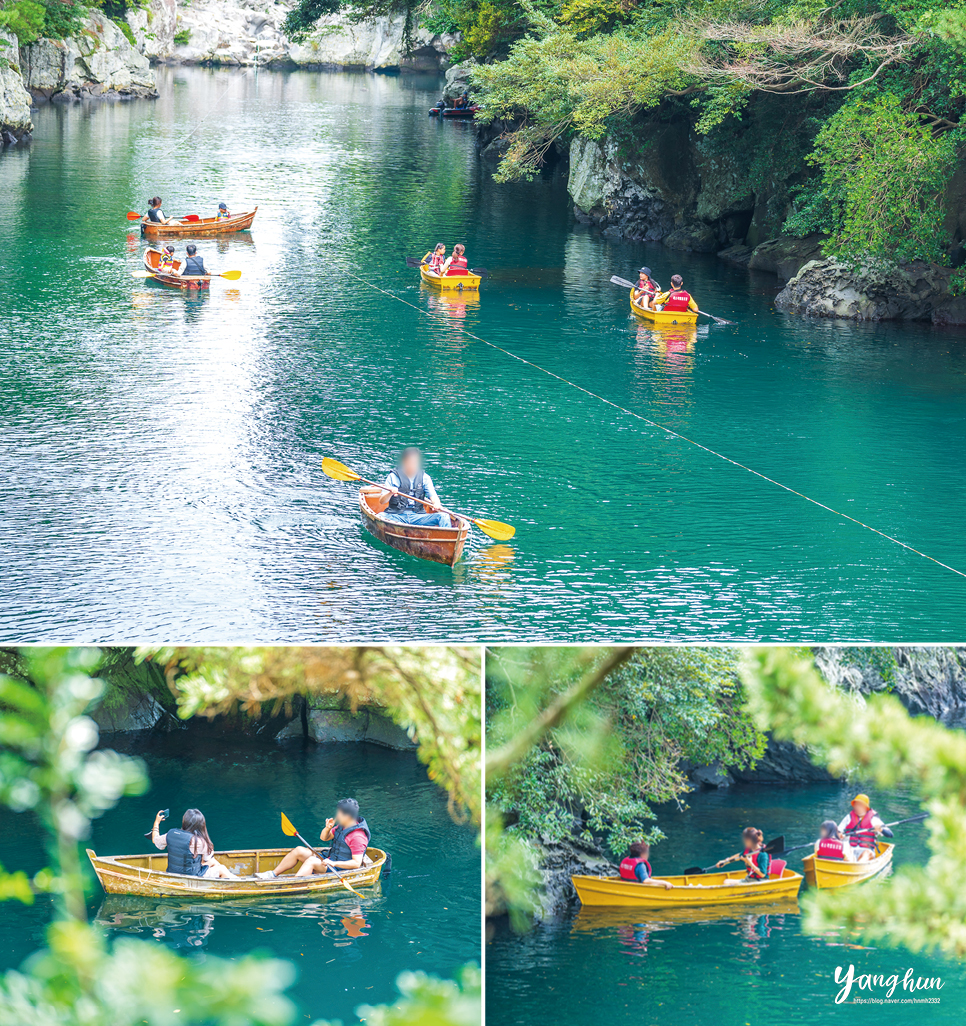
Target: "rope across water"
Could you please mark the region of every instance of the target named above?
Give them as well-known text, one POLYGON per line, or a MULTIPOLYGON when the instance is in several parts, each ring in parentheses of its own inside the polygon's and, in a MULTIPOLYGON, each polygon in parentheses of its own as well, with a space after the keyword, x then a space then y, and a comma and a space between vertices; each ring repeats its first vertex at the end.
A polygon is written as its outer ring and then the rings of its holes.
MULTIPOLYGON (((491 348, 521 363, 572 387, 620 412, 687 443, 768 483, 800 498, 834 515, 851 522, 959 576, 966 578, 966 573, 935 558, 869 524, 813 498, 702 443, 594 392, 589 389, 472 332, 461 325, 459 329, 466 336, 491 348)), ((452 323, 370 281, 347 269, 343 269, 346 274, 363 284, 384 295, 407 306, 437 323, 452 327, 452 323)))

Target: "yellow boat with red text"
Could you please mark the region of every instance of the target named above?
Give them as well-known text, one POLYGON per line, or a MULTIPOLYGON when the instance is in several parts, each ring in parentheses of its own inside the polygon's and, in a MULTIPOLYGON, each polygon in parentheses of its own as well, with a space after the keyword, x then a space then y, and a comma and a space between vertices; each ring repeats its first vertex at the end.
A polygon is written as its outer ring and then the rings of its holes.
POLYGON ((692 311, 656 311, 648 309, 634 299, 633 293, 630 293, 630 304, 632 312, 639 318, 659 326, 696 324, 698 315, 692 311))
POLYGON ((456 271, 450 270, 447 274, 441 275, 429 269, 428 262, 432 255, 431 253, 426 253, 420 266, 421 279, 428 284, 446 291, 479 291, 481 276, 474 274, 470 271, 456 271))
POLYGON ((814 853, 803 858, 806 879, 810 887, 821 889, 835 889, 855 884, 875 877, 891 866, 895 845, 880 841, 876 845, 874 858, 859 862, 850 862, 839 859, 818 858, 814 853))

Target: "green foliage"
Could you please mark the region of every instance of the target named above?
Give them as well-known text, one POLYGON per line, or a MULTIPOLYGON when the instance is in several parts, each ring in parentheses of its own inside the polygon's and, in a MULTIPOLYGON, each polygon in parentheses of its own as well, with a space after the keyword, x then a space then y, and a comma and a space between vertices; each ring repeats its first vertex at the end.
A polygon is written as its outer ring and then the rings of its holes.
POLYGON ((966 859, 966 738, 961 731, 948 730, 927 717, 912 718, 896 698, 882 693, 866 700, 834 690, 820 678, 811 661, 782 648, 752 649, 746 655, 743 673, 750 710, 761 729, 771 729, 776 737, 806 747, 836 775, 853 773, 865 780, 874 780, 880 787, 891 788, 901 783, 916 787, 930 815, 926 822, 932 854, 926 866, 903 865, 891 877, 874 888, 849 888, 816 894, 808 900, 805 928, 815 934, 844 927, 869 940, 903 946, 912 951, 937 950, 958 958, 966 957, 966 892, 960 883, 966 859))
POLYGON ((174 32, 173 41, 176 46, 186 46, 190 42, 191 34, 191 30, 186 28, 174 32))
POLYGON ((312 32, 320 18, 327 15, 338 13, 342 7, 342 0, 299 0, 287 15, 282 27, 285 34, 294 41, 301 42, 312 32))
POLYGON ((138 650, 138 658, 150 659, 163 667, 178 697, 179 715, 185 718, 197 715, 213 716, 239 709, 258 716, 264 707, 279 712, 297 695, 342 693, 354 709, 358 704, 379 705, 418 741, 418 757, 426 764, 429 777, 448 793, 452 814, 480 823, 481 751, 482 743, 480 662, 476 650, 447 647, 291 648, 275 647, 180 647, 146 648, 138 650))
MULTIPOLYGON (((614 855, 639 838, 657 841, 663 836, 653 824, 652 804, 680 800, 691 789, 681 762, 739 767, 751 765, 764 752, 765 737, 742 711, 742 690, 737 674, 737 652, 730 649, 670 648, 633 650, 594 681, 593 672, 613 656, 605 649, 495 649, 487 662, 488 740, 491 749, 513 750, 515 739, 563 695, 574 694, 574 683, 583 679, 594 682, 539 739, 508 764, 496 758, 494 774, 488 761, 487 794, 490 806, 501 813, 508 834, 553 841, 580 833, 587 838, 604 836, 614 855)), ((495 843, 487 829, 488 903, 519 912, 515 897, 521 890, 520 878, 505 879, 497 864, 509 862, 501 830, 495 830, 495 843)))
MULTIPOLYGON (((456 981, 441 980, 421 972, 406 972, 397 977, 397 986, 401 993, 400 999, 392 1006, 362 1006, 357 1010, 360 1018, 371 1026, 480 1026, 482 1007, 482 983, 480 971, 475 965, 464 966, 456 981)), ((341 1026, 340 1022, 318 1022, 313 1026, 341 1026)))
POLYGON ((46 16, 46 10, 41 4, 30 0, 16 0, 16 2, 6 4, 0 12, 0 27, 14 34, 21 46, 30 44, 38 39, 43 32, 46 16))
POLYGON ((71 0, 38 0, 45 10, 43 30, 43 35, 49 38, 58 39, 76 35, 80 30, 84 17, 85 9, 71 0))
POLYGON ((816 139, 815 152, 809 160, 821 169, 821 191, 837 222, 826 251, 846 259, 905 261, 917 259, 942 260, 945 212, 941 197, 956 157, 955 140, 948 135, 936 137, 916 116, 904 110, 897 95, 885 94, 872 98, 856 97, 839 109, 823 126, 816 139))

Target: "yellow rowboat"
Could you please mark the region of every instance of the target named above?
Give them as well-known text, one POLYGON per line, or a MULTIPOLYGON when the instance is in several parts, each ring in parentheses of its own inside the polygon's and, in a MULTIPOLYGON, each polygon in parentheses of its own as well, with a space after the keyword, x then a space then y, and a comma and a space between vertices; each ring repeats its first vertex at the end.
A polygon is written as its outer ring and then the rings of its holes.
POLYGON ((340 880, 344 880, 354 888, 372 886, 378 881, 387 858, 386 851, 371 847, 367 849, 367 863, 358 869, 341 873, 298 877, 290 873, 273 879, 263 880, 253 879, 254 874, 275 868, 291 848, 235 850, 215 853, 215 857, 232 872, 248 879, 232 880, 210 879, 166 872, 167 856, 164 852, 138 855, 99 857, 92 849, 87 849, 87 854, 102 887, 109 894, 122 894, 158 897, 187 896, 211 900, 222 900, 235 898, 295 896, 329 891, 347 893, 340 880))
POLYGON ((744 883, 726 884, 726 880, 742 881, 746 875, 746 870, 688 876, 657 876, 673 885, 671 889, 654 886, 646 886, 616 877, 573 876, 572 881, 582 905, 657 909, 722 905, 739 905, 771 903, 795 898, 803 879, 802 875, 785 867, 780 875, 758 883, 744 883))
POLYGON ((806 879, 810 887, 829 890, 852 885, 877 876, 892 864, 894 845, 880 841, 876 843, 875 856, 870 860, 858 862, 851 862, 835 859, 819 859, 813 853, 803 858, 806 879))
POLYGON ((423 281, 430 285, 445 291, 476 291, 480 289, 481 276, 470 273, 456 274, 450 273, 442 276, 429 270, 423 263, 420 267, 420 273, 423 281))
POLYGON ((633 299, 633 293, 631 293, 630 304, 632 312, 641 319, 660 326, 696 324, 698 315, 691 311, 674 311, 670 312, 649 310, 633 299))

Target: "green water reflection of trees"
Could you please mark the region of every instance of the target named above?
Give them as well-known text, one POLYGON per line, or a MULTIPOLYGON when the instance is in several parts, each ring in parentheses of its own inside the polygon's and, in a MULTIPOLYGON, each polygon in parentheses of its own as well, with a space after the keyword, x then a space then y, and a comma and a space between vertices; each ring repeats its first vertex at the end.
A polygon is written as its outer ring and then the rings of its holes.
MULTIPOLYGON (((105 658, 97 648, 4 650, 6 673, 0 676, 0 801, 15 812, 34 811, 48 836, 48 865, 32 877, 0 868, 0 899, 31 903, 40 892, 53 896, 55 917, 47 932, 47 947, 0 979, 0 1026, 168 1026, 172 1023, 203 1023, 212 1026, 286 1026, 298 1011, 285 992, 295 979, 295 968, 282 960, 253 956, 230 960, 208 958, 202 963, 179 955, 154 942, 126 938, 108 946, 102 933, 87 922, 80 847, 93 821, 125 796, 144 793, 149 783, 141 760, 98 748, 98 729, 87 713, 105 696, 106 682, 96 675, 105 658)), ((139 652, 163 666, 184 718, 227 711, 240 705, 250 712, 267 703, 283 703, 295 694, 342 687, 353 702, 362 695, 377 696, 396 721, 414 734, 430 776, 448 791, 453 814, 479 820, 480 670, 467 651, 448 649, 301 650, 297 649, 164 649, 139 652)), ((370 1023, 387 1026, 400 1022, 469 1026, 480 1022, 480 982, 478 969, 468 966, 456 981, 439 980, 420 973, 404 973, 398 980, 401 995, 396 1005, 360 1010, 370 1023)))

